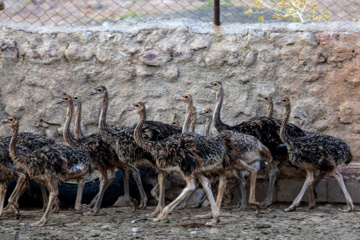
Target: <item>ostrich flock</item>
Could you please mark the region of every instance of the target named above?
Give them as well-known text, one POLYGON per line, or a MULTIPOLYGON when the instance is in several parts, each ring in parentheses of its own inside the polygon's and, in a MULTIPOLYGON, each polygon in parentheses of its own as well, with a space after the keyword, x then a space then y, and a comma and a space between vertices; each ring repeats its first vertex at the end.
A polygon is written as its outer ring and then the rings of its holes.
POLYGON ((249 176, 250 190, 248 203, 254 207, 257 214, 260 207, 265 208, 271 204, 276 175, 279 168, 289 162, 293 165, 307 172, 307 177, 299 195, 285 211, 295 211, 307 189, 309 189, 309 208, 315 208, 314 189, 326 173, 332 174, 339 184, 345 196, 348 205, 346 213, 355 209, 352 200, 346 189, 342 176, 335 168, 341 164, 348 164, 352 159, 350 148, 343 140, 323 134, 307 132, 293 124, 288 123, 291 111, 290 98, 284 97, 274 103, 286 109, 283 121, 272 117, 273 101, 270 96, 261 96, 260 101, 268 103, 268 113, 266 117, 257 117, 230 127, 221 121, 220 114, 224 96, 224 89, 221 82, 215 81, 204 87, 216 92, 216 105, 213 111, 208 108, 198 112, 207 119, 204 134, 194 133, 194 111, 192 95, 188 93, 184 94, 177 100, 186 103, 186 115, 183 127, 179 127, 179 121, 175 120, 169 124, 157 121, 148 121, 145 104, 137 101, 127 110, 139 114, 139 123, 130 127, 123 126, 108 128, 106 121, 108 106, 108 89, 104 86, 100 86, 90 91, 90 94, 101 101, 101 113, 99 119, 99 132, 84 137, 80 127, 81 117, 81 100, 79 95, 65 95, 55 102, 67 106, 67 114, 63 135, 67 145, 56 144, 52 139, 28 132, 19 132, 20 119, 13 115, 2 121, 3 125, 12 129, 12 136, 0 138, 0 215, 14 213, 19 215, 19 198, 29 188, 29 180, 33 179, 39 184, 43 194, 44 214, 40 220, 30 226, 44 226, 48 221, 50 213, 59 211, 60 205, 58 198, 58 183, 70 180, 77 180, 78 186, 75 210, 82 211, 84 215, 96 215, 99 211, 105 191, 115 177, 115 170, 120 169, 124 174, 124 187, 125 197, 133 209, 146 207, 147 199, 137 167, 150 166, 158 171, 158 183, 151 192, 157 194, 158 204, 154 212, 147 214, 147 217, 155 217, 154 222, 164 220, 177 205, 185 206, 188 198, 196 190, 198 180, 206 194, 201 199, 207 198, 211 206, 211 212, 200 217, 212 219, 206 225, 216 225, 219 221, 221 202, 226 189, 227 179, 231 179, 237 182, 238 198, 242 209, 246 208, 246 177, 249 176), (186 182, 186 186, 174 201, 165 206, 165 181, 172 172, 180 173, 186 182), (96 169, 101 175, 99 192, 89 205, 81 203, 85 178, 96 169), (256 201, 255 192, 257 172, 261 165, 265 166, 269 172, 269 182, 265 200, 261 203, 256 201), (131 171, 139 189, 141 200, 139 207, 129 195, 129 175, 131 171), (7 180, 17 180, 16 186, 8 200, 8 205, 4 208, 7 180), (218 132, 215 136, 209 133, 212 122, 218 132), (75 109, 76 118, 74 132, 70 128, 75 109), (216 201, 211 186, 218 183, 216 201), (315 170, 321 171, 314 180, 315 170))

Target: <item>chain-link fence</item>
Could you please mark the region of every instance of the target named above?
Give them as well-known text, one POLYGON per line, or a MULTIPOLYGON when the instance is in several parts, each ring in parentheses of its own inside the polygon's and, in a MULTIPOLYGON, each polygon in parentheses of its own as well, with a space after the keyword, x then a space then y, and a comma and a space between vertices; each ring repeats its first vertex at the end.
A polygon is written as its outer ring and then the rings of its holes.
MULTIPOLYGON (((189 18, 207 22, 214 22, 214 1, 194 0, 136 0, 132 1, 126 0, 5 0, 5 9, 0 12, 0 22, 7 22, 24 23, 39 26, 70 26, 74 27, 83 26, 108 26, 115 25, 124 19, 133 20, 135 21, 140 20, 168 18, 189 18)), ((220 17, 221 23, 239 22, 244 23, 250 23, 262 21, 357 21, 360 17, 360 0, 313 0, 311 1, 305 0, 220 0, 220 17)))

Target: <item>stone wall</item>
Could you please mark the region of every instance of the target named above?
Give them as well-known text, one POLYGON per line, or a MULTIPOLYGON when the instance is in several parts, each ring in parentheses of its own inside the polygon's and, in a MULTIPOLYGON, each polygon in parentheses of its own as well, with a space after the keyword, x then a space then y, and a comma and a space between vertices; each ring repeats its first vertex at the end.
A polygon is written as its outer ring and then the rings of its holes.
MULTIPOLYGON (((233 24, 215 28, 210 23, 196 23, 185 20, 138 23, 124 22, 122 27, 77 29, 46 27, 41 28, 22 25, 0 24, 0 118, 14 113, 21 117, 21 130, 41 133, 61 141, 61 131, 66 113, 65 107, 56 105, 55 100, 61 97, 64 92, 71 94, 78 93, 83 97, 83 127, 86 134, 95 131, 101 103, 88 95, 89 90, 99 85, 106 85, 110 92, 109 124, 127 125, 135 123, 139 117, 125 112, 127 105, 140 100, 147 102, 149 119, 170 122, 176 114, 182 121, 185 105, 174 100, 185 92, 193 93, 196 108, 215 107, 215 93, 202 86, 213 80, 223 80, 226 95, 222 114, 224 122, 231 125, 255 116, 266 115, 266 108, 255 101, 260 93, 270 95, 275 99, 285 96, 291 97, 293 109, 291 121, 307 130, 329 134, 343 139, 351 146, 356 162, 360 155, 359 141, 360 137, 360 109, 357 105, 360 91, 360 70, 359 65, 360 23, 315 23, 309 24, 287 23, 242 25, 233 24)), ((1 126, 0 136, 9 135, 10 131, 1 126)), ((281 118, 283 110, 276 108, 275 117, 281 118)))

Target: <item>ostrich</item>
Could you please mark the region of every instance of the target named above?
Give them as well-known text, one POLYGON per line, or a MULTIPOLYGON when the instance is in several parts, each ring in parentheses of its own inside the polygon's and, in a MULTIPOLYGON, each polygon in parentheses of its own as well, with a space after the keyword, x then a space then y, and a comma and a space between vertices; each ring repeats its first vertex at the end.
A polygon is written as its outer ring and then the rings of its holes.
POLYGON ((11 116, 1 122, 12 129, 13 133, 10 143, 9 148, 10 155, 16 165, 18 164, 25 169, 29 177, 49 187, 50 191, 50 198, 45 213, 39 221, 30 225, 31 226, 43 226, 47 223, 51 210, 58 195, 58 182, 65 181, 72 179, 79 179, 89 174, 91 170, 90 165, 91 159, 84 151, 80 151, 64 145, 57 145, 57 144, 46 146, 31 152, 22 151, 22 149, 16 147, 16 143, 19 130, 19 119, 15 116, 11 116))
MULTIPOLYGON (((245 178, 249 176, 249 172, 247 171, 242 170, 238 171, 238 174, 235 170, 233 171, 228 171, 227 174, 227 178, 228 178, 232 177, 233 179, 234 184, 236 188, 238 203, 237 207, 240 207, 241 210, 245 210, 247 205, 246 196, 247 196, 246 191, 246 184, 247 182, 245 178), (240 183, 238 183, 238 180, 240 180, 240 183)), ((204 129, 205 135, 209 135, 211 125, 212 121, 212 109, 208 108, 203 110, 199 113, 200 116, 204 116, 206 119, 205 127, 204 129)), ((260 167, 260 161, 256 161, 253 163, 248 165, 258 170, 260 167)), ((198 205, 202 203, 201 202, 196 204, 196 206, 200 206, 198 205)), ((229 190, 230 193, 233 190, 229 190)))
POLYGON ((275 102, 278 105, 285 107, 286 111, 282 123, 280 131, 280 137, 287 147, 288 149, 290 160, 292 164, 306 171, 307 175, 304 185, 299 194, 290 206, 283 211, 295 211, 308 187, 311 195, 313 192, 314 173, 316 169, 332 174, 340 186, 345 196, 348 207, 344 212, 349 212, 355 209, 351 197, 347 191, 341 174, 335 169, 338 165, 351 163, 352 159, 352 155, 349 147, 343 140, 327 135, 318 133, 316 134, 307 134, 306 136, 298 137, 294 137, 288 134, 288 130, 285 128, 290 116, 291 110, 290 98, 285 97, 275 102))
MULTIPOLYGON (((72 147, 83 149, 89 154, 92 159, 92 168, 99 171, 102 177, 101 179, 100 190, 98 194, 90 204, 90 208, 92 205, 93 209, 89 212, 84 213, 84 215, 94 215, 98 213, 100 209, 102 200, 106 189, 113 180, 115 176, 115 172, 116 168, 120 168, 124 174, 124 190, 126 199, 131 205, 134 212, 136 208, 135 200, 130 197, 129 190, 129 185, 128 181, 129 177, 129 170, 132 170, 135 179, 138 185, 142 201, 140 207, 145 209, 147 200, 145 192, 142 185, 140 175, 138 169, 130 166, 118 160, 116 153, 108 144, 104 142, 100 133, 96 133, 85 137, 75 138, 70 134, 70 125, 74 109, 73 98, 68 95, 64 95, 62 99, 57 100, 57 104, 66 104, 68 107, 68 113, 63 134, 65 141, 72 147)), ((79 118, 80 110, 77 113, 77 123, 80 124, 79 118)), ((78 109, 81 108, 81 102, 77 101, 78 109)), ((78 100, 81 98, 78 95, 78 100)))
MULTIPOLYGON (((196 189, 196 180, 198 179, 206 192, 211 205, 213 220, 206 225, 216 225, 219 220, 219 209, 212 194, 209 180, 202 174, 205 172, 218 172, 223 170, 223 160, 225 153, 224 147, 216 140, 209 137, 187 132, 174 135, 160 141, 155 141, 145 140, 142 135, 142 129, 146 119, 146 110, 145 106, 142 102, 138 102, 128 109, 130 111, 135 111, 140 115, 140 119, 134 131, 134 138, 137 144, 142 148, 148 151, 154 157, 159 173, 166 172, 180 172, 183 176, 187 184, 179 196, 173 202, 166 206, 154 221, 159 221, 163 219, 183 200, 196 189)), ((192 103, 188 104, 187 115, 184 126, 185 130, 188 127, 192 113, 192 103)), ((191 96, 185 94, 181 100, 183 101, 191 96)), ((224 180, 224 176, 220 176, 220 181, 224 180)))
MULTIPOLYGON (((216 91, 216 96, 217 100, 215 110, 213 114, 213 118, 216 129, 220 132, 227 130, 230 130, 254 136, 259 140, 270 150, 273 160, 270 165, 270 178, 265 200, 261 204, 262 208, 271 205, 274 186, 278 169, 285 165, 289 160, 289 158, 286 147, 281 140, 279 134, 281 121, 273 118, 265 117, 256 118, 255 120, 246 121, 234 126, 230 126, 225 124, 221 121, 220 114, 224 96, 224 92, 222 84, 220 81, 216 81, 209 84, 204 88, 209 88, 216 91)), ((296 127, 296 131, 292 130, 288 132, 293 136, 305 136, 305 133, 299 128, 294 125, 296 127)))
MULTIPOLYGON (((1 184, 0 191, 0 217, 5 209, 5 214, 16 212, 17 216, 19 213, 18 206, 19 208, 18 202, 19 198, 26 192, 29 186, 29 177, 26 172, 26 170, 22 168, 17 164, 14 165, 9 152, 9 148, 11 137, 7 137, 0 140, 0 180, 1 184), (17 180, 16 186, 8 200, 8 205, 4 208, 3 207, 6 192, 7 188, 6 180, 17 180)), ((45 146, 55 144, 53 140, 43 136, 26 132, 24 132, 19 134, 18 138, 19 148, 22 148, 22 151, 33 151, 37 149, 41 148, 45 146)), ((47 205, 47 196, 46 191, 44 186, 40 185, 42 191, 43 199, 43 209, 45 209, 47 205)), ((60 207, 58 206, 59 202, 57 200, 55 208, 57 211, 60 207)))
MULTIPOLYGON (((108 106, 108 92, 105 86, 100 86, 90 91, 90 95, 97 96, 102 100, 101 114, 99 122, 99 129, 105 142, 109 144, 114 150, 116 152, 120 162, 133 166, 156 166, 155 161, 151 154, 137 145, 134 139, 134 132, 135 126, 131 127, 122 127, 108 128, 106 122, 106 117, 108 106)), ((163 139, 175 134, 181 133, 181 128, 172 125, 154 121, 146 121, 143 131, 145 138, 154 141, 163 139)), ((167 172, 159 172, 158 177, 159 182, 158 185, 160 191, 158 204, 154 212, 146 215, 148 217, 156 215, 161 212, 165 204, 165 197, 164 193, 165 189, 165 181, 167 176, 167 172)), ((158 187, 155 185, 154 189, 158 187)))

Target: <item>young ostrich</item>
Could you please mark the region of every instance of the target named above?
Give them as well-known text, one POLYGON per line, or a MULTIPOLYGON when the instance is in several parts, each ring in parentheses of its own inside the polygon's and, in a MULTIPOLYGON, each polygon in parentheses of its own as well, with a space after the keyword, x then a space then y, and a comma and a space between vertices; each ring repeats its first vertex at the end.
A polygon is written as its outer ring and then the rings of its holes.
MULTIPOLYGON (((284 165, 290 160, 285 146, 281 140, 279 134, 281 121, 273 118, 265 117, 256 118, 255 120, 246 121, 234 126, 230 126, 225 124, 221 121, 220 114, 224 96, 224 90, 220 81, 212 82, 205 87, 216 91, 216 105, 213 117, 215 128, 220 132, 227 130, 235 131, 253 136, 259 140, 270 150, 273 160, 270 165, 270 178, 265 200, 261 204, 262 208, 271 205, 274 186, 278 169, 284 165), (279 166, 276 164, 280 163, 279 166)), ((292 136, 304 136, 305 134, 299 127, 296 131, 289 131, 292 136)))
MULTIPOLYGON (((101 178, 100 189, 98 194, 90 204, 90 207, 93 207, 92 211, 84 213, 84 215, 94 215, 99 212, 105 191, 115 177, 115 171, 117 168, 121 169, 124 175, 124 189, 126 200, 131 204, 134 212, 136 208, 135 200, 130 197, 129 190, 129 170, 132 170, 135 179, 139 187, 140 194, 142 199, 141 208, 145 208, 147 200, 146 195, 141 182, 139 171, 135 168, 123 163, 118 160, 116 153, 108 144, 104 142, 100 133, 96 133, 85 137, 75 138, 72 135, 70 131, 70 126, 74 109, 73 98, 66 94, 62 99, 57 100, 57 104, 66 104, 68 108, 68 112, 63 134, 65 140, 71 147, 82 149, 86 151, 92 159, 92 168, 99 171, 102 177, 101 178)), ((80 125, 79 117, 81 120, 81 111, 77 111, 77 117, 76 122, 80 125)), ((81 109, 81 104, 80 97, 77 95, 77 100, 78 110, 81 109)), ((80 135, 79 126, 77 129, 77 135, 80 135)))
MULTIPOLYGON (((227 174, 227 178, 228 178, 232 177, 236 190, 238 200, 238 204, 237 207, 240 207, 241 210, 245 210, 247 206, 246 195, 247 197, 246 190, 246 184, 247 182, 245 178, 249 176, 249 172, 244 170, 237 171, 233 170, 235 171, 228 171, 227 174), (240 180, 240 183, 238 183, 238 180, 240 180)), ((204 116, 206 118, 205 129, 204 127, 205 133, 205 135, 209 136, 212 119, 212 111, 209 107, 200 112, 199 113, 200 116, 204 116)), ((260 161, 264 160, 260 160, 248 165, 258 170, 260 167, 260 161)), ((200 205, 198 203, 196 206, 200 205)), ((231 192, 232 190, 228 191, 231 192)))
MULTIPOLYGON (((210 188, 210 181, 202 174, 205 172, 211 172, 218 173, 223 171, 223 161, 225 153, 224 147, 216 140, 209 137, 203 136, 197 134, 186 132, 189 124, 192 113, 192 99, 190 104, 188 104, 187 116, 184 125, 185 133, 173 135, 160 141, 155 141, 145 140, 142 135, 142 129, 146 119, 146 110, 145 105, 141 102, 137 102, 131 107, 129 107, 129 111, 135 111, 140 115, 140 119, 134 131, 134 139, 139 146, 149 152, 154 157, 159 174, 165 172, 169 173, 174 172, 178 172, 182 174, 187 184, 179 196, 173 202, 166 206, 154 221, 159 221, 166 218, 169 213, 183 200, 196 189, 196 180, 198 179, 206 192, 211 205, 213 220, 206 225, 216 225, 219 220, 219 208, 216 204, 210 188)), ((186 101, 192 96, 185 93, 180 101, 186 101)), ((224 181, 224 174, 220 174, 220 182, 224 181)))
MULTIPOLYGON (((105 142, 111 146, 117 154, 119 161, 130 166, 156 166, 155 161, 151 154, 137 145, 134 139, 134 132, 135 126, 131 127, 122 127, 108 128, 106 122, 106 116, 108 108, 108 92, 105 86, 100 86, 91 91, 89 95, 98 96, 102 101, 101 113, 99 123, 99 129, 105 142)), ((181 128, 172 125, 154 121, 146 121, 143 130, 145 138, 154 141, 164 139, 172 135, 181 133, 181 128)), ((160 192, 158 204, 154 212, 146 215, 147 216, 155 216, 162 211, 165 204, 165 197, 164 193, 165 189, 165 181, 168 173, 159 172, 158 176, 160 192)))
POLYGON ((26 170, 29 177, 49 187, 50 191, 50 198, 45 212, 41 220, 29 226, 43 226, 47 223, 51 210, 58 195, 58 186, 59 182, 74 179, 80 179, 89 174, 91 170, 90 165, 91 160, 85 152, 74 149, 64 145, 59 145, 55 144, 38 149, 30 153, 16 147, 16 143, 19 130, 19 119, 15 116, 9 116, 6 120, 2 120, 4 124, 13 129, 13 135, 10 142, 9 149, 10 155, 16 165, 17 163, 26 170))
MULTIPOLYGON (((27 174, 26 170, 17 164, 14 165, 9 152, 9 148, 11 137, 8 137, 0 139, 0 217, 5 209, 4 213, 8 214, 16 212, 17 216, 19 213, 18 206, 18 201, 21 196, 26 192, 29 186, 29 177, 27 174), (16 186, 8 200, 8 204, 4 209, 3 206, 7 189, 7 180, 17 180, 16 186)), ((26 151, 30 152, 48 145, 56 144, 53 140, 46 137, 31 133, 25 132, 19 134, 18 139, 18 147, 22 149, 22 151, 26 151)), ((45 209, 47 205, 47 194, 45 188, 40 184, 43 195, 43 209, 45 209)), ((55 209, 59 209, 59 205, 56 205, 55 209)))
POLYGON ((288 97, 284 97, 274 103, 278 105, 285 107, 286 111, 280 130, 280 137, 287 147, 291 163, 301 169, 306 170, 307 176, 304 185, 299 194, 290 206, 283 211, 295 211, 307 189, 309 187, 309 192, 312 196, 313 190, 314 173, 318 168, 318 170, 332 174, 340 186, 345 196, 348 207, 344 212, 349 212, 355 209, 351 197, 347 191, 341 174, 335 169, 338 165, 351 163, 352 159, 352 155, 349 147, 343 140, 327 135, 318 133, 316 134, 308 134, 302 137, 294 137, 289 135, 285 126, 288 122, 291 111, 290 99, 288 97))

